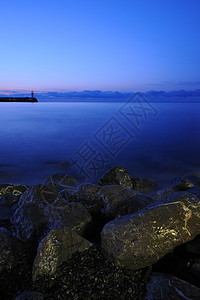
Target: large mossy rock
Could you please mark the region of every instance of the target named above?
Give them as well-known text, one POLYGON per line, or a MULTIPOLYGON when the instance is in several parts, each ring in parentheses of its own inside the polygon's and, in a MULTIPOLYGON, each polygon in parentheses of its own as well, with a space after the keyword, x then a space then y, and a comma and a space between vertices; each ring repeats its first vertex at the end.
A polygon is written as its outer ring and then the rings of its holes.
POLYGON ((100 211, 108 218, 115 218, 131 213, 136 212, 154 202, 154 200, 149 196, 134 191, 123 186, 117 185, 113 186, 109 185, 107 186, 103 186, 96 194, 93 201, 101 204, 103 207, 100 211))
POLYGON ((173 276, 166 274, 158 273, 154 272, 156 273, 152 273, 149 283, 148 284, 147 283, 145 300, 157 300, 155 299, 161 300, 168 299, 172 300, 185 299, 189 300, 190 299, 196 300, 200 299, 200 288, 197 287, 187 282, 173 276))
POLYGON ((108 172, 99 180, 99 184, 100 186, 109 185, 121 185, 131 189, 132 187, 132 183, 131 178, 128 172, 125 168, 119 167, 114 167, 108 172))
POLYGON ((141 210, 134 214, 127 215, 114 220, 105 225, 101 234, 103 248, 107 257, 111 259, 116 265, 126 268, 135 269, 139 269, 153 264, 175 248, 175 247, 195 238, 196 235, 200 233, 200 202, 198 198, 185 192, 178 192, 173 195, 168 196, 156 204, 151 205, 145 209, 141 210))
POLYGON ((16 266, 19 261, 20 257, 20 256, 22 253, 22 244, 14 237, 12 235, 10 231, 2 227, 0 227, 0 273, 5 270, 9 270, 16 266))
POLYGON ((37 277, 45 275, 50 276, 55 273, 58 267, 65 261, 71 258, 74 253, 78 251, 78 252, 82 252, 88 249, 92 244, 72 230, 66 227, 62 228, 57 228, 52 230, 40 243, 34 263, 33 268, 33 280, 37 280, 37 277))
POLYGON ((32 237, 33 233, 37 232, 39 239, 50 230, 57 227, 68 226, 81 233, 83 233, 85 228, 92 218, 87 211, 81 204, 75 203, 69 203, 60 196, 60 194, 55 192, 43 185, 36 185, 38 186, 30 187, 22 196, 18 204, 18 207, 15 212, 11 219, 11 222, 14 226, 13 230, 13 234, 17 236, 20 240, 25 241, 32 237))

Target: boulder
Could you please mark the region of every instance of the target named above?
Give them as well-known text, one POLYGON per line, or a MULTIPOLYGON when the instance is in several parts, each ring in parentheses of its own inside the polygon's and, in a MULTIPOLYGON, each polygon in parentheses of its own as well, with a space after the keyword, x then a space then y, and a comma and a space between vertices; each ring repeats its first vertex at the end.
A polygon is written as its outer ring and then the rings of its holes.
POLYGON ((100 211, 108 218, 114 218, 135 212, 147 206, 153 202, 155 201, 149 196, 134 191, 123 186, 117 185, 113 186, 109 185, 108 186, 104 186, 98 191, 94 197, 94 202, 102 203, 103 207, 100 211))
POLYGON ((33 268, 33 280, 37 280, 37 277, 45 275, 50 276, 55 273, 58 267, 65 261, 71 258, 74 253, 78 251, 78 252, 82 252, 88 249, 92 244, 88 241, 80 236, 72 230, 66 227, 62 228, 57 228, 52 230, 40 243, 34 263, 33 268))
POLYGON ((131 189, 132 187, 132 182, 130 176, 128 172, 125 168, 119 167, 114 167, 108 172, 99 180, 99 184, 100 186, 109 185, 121 185, 131 189))
POLYGON ((0 227, 0 273, 5 270, 9 270, 16 266, 19 261, 20 257, 20 256, 22 253, 22 244, 14 237, 12 235, 10 231, 2 227, 0 227))
POLYGON ((117 265, 125 268, 138 269, 149 266, 155 263, 171 251, 177 246, 194 239, 196 235, 200 233, 200 203, 198 198, 185 192, 178 192, 173 195, 168 196, 163 200, 133 214, 129 214, 114 220, 105 225, 101 233, 102 247, 104 249, 106 256, 110 259, 117 265))
POLYGON ((14 300, 43 300, 45 299, 45 295, 37 291, 24 291, 24 292, 17 296, 14 300))
POLYGON ((187 179, 191 182, 193 182, 191 183, 195 186, 200 186, 200 172, 196 172, 198 173, 194 173, 189 175, 184 178, 187 179))
POLYGON ((173 186, 171 187, 175 190, 173 191, 185 191, 189 188, 193 187, 195 185, 192 182, 189 178, 182 178, 184 179, 180 179, 178 183, 177 183, 173 186))
POLYGON ((131 178, 132 182, 133 190, 135 190, 142 193, 149 193, 155 191, 157 188, 158 190, 158 185, 155 181, 151 179, 137 178, 131 178))
POLYGON ((165 189, 158 190, 151 194, 151 195, 155 200, 159 200, 169 195, 174 193, 175 191, 171 188, 163 188, 165 189))
POLYGON ((200 299, 200 288, 197 287, 187 282, 173 276, 166 274, 165 274, 154 272, 151 276, 150 280, 146 287, 146 293, 145 300, 166 299, 174 300, 181 299, 193 299, 195 300, 200 299))
POLYGON ((45 212, 45 208, 51 204, 57 199, 61 199, 62 200, 60 195, 43 185, 37 185, 27 189, 25 193, 21 197, 16 210, 11 219, 11 223, 14 225, 13 234, 18 238, 23 241, 25 241, 31 237, 34 231, 39 229, 41 227, 45 226, 48 222, 49 216, 45 212))
POLYGON ((76 231, 82 235, 85 230, 86 226, 90 223, 92 219, 90 215, 84 207, 84 206, 78 203, 69 203, 65 200, 61 198, 59 194, 42 185, 32 187, 27 190, 20 199, 17 209, 11 219, 12 224, 14 225, 13 232, 18 238, 24 241, 28 240, 33 234, 36 231, 39 238, 40 239, 46 235, 51 229, 55 228, 68 226, 76 231))
POLYGON ((75 198, 76 196, 76 201, 84 205, 84 206, 88 211, 90 213, 93 215, 94 214, 99 213, 104 206, 104 201, 103 203, 102 199, 97 199, 99 198, 95 197, 96 193, 101 189, 101 187, 96 185, 90 184, 82 184, 84 185, 80 185, 76 193, 74 193, 75 198))
POLYGON ((92 222, 92 218, 91 216, 83 205, 79 203, 74 202, 70 202, 63 206, 51 205, 47 206, 45 209, 45 215, 50 217, 48 219, 47 229, 45 234, 54 228, 65 227, 69 227, 80 235, 84 235, 86 229, 88 225, 92 222))
POLYGON ((6 207, 11 208, 19 201, 21 195, 27 190, 28 186, 26 185, 15 185, 3 184, 1 185, 0 186, 0 203, 1 205, 5 205, 6 207))
POLYGON ((196 196, 200 199, 200 186, 194 186, 192 187, 187 189, 187 193, 188 192, 196 196))

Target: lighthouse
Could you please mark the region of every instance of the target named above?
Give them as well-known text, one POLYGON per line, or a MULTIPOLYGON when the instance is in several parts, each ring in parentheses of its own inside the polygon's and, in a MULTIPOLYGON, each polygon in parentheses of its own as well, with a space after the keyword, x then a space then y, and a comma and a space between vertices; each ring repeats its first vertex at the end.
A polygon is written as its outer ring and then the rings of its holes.
POLYGON ((32 99, 34 97, 34 93, 32 89, 31 93, 32 99))

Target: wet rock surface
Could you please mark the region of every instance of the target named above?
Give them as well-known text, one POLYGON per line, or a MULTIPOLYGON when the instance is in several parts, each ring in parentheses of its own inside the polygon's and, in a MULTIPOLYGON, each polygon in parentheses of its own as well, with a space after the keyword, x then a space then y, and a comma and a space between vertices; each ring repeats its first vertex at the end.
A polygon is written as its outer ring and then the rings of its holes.
POLYGON ((131 178, 127 170, 121 167, 114 167, 99 180, 99 184, 100 186, 109 185, 121 185, 131 189, 133 187, 131 178))
POLYGON ((58 267, 65 261, 71 258, 74 253, 78 251, 78 252, 82 252, 90 247, 91 247, 91 243, 77 234, 77 233, 70 229, 66 227, 62 228, 57 228, 52 230, 40 243, 34 263, 33 268, 33 280, 36 280, 37 277, 45 275, 50 276, 55 273, 58 267))

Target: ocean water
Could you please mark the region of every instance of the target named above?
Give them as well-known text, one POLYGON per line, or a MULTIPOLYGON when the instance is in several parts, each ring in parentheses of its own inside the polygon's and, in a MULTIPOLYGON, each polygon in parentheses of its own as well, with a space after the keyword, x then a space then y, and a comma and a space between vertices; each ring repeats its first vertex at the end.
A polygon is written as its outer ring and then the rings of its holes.
POLYGON ((82 102, 62 102, 16 103, 0 103, 0 183, 25 183, 30 185, 42 183, 46 176, 56 173, 65 173, 78 178, 80 182, 90 182, 97 183, 99 178, 109 169, 114 166, 121 166, 126 168, 133 177, 152 178, 162 185, 168 184, 174 177, 200 171, 200 103, 190 103, 190 99, 184 103, 153 103, 148 99, 143 102, 138 99, 129 99, 123 103, 117 102, 102 103, 82 102))

